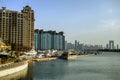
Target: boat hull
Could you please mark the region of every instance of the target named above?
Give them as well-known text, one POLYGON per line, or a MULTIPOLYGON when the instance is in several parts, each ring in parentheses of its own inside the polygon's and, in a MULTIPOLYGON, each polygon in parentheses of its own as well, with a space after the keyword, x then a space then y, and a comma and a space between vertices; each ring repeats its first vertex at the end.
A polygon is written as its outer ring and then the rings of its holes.
POLYGON ((59 57, 62 59, 66 59, 67 60, 72 59, 76 59, 77 58, 77 54, 74 52, 65 52, 59 57))
POLYGON ((77 55, 72 55, 71 57, 71 55, 66 58, 68 60, 72 59, 76 59, 77 57, 77 55))

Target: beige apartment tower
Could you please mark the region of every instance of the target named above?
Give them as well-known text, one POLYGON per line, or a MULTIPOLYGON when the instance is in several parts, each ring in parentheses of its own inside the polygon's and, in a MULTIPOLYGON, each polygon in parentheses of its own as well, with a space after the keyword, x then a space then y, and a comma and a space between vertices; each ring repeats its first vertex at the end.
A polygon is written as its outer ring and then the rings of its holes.
POLYGON ((35 21, 34 16, 34 12, 28 5, 22 8, 24 9, 20 11, 22 12, 14 11, 6 9, 6 7, 2 7, 2 9, 0 9, 0 36, 4 42, 8 45, 11 45, 13 50, 20 51, 28 51, 34 48, 34 19, 35 21))

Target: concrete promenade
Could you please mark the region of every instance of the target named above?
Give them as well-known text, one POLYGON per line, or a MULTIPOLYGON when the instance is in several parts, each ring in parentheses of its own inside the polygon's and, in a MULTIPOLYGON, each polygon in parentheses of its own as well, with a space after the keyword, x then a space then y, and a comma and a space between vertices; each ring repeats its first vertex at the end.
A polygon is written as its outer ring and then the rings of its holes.
POLYGON ((23 61, 23 62, 9 63, 9 64, 0 65, 0 77, 8 75, 22 70, 28 67, 28 62, 27 61, 23 61))

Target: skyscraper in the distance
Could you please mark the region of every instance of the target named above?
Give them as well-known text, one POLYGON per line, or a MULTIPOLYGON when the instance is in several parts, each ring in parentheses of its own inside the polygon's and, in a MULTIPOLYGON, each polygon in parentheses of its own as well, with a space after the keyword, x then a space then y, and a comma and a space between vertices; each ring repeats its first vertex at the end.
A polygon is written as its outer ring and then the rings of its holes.
POLYGON ((20 12, 6 9, 6 7, 2 7, 2 9, 0 9, 0 34, 1 32, 0 36, 4 42, 8 45, 11 45, 13 49, 13 50, 22 51, 28 51, 32 49, 33 47, 34 49, 34 12, 28 5, 22 8, 24 9, 20 11, 22 12, 20 12))
POLYGON ((75 41, 75 49, 76 51, 78 47, 78 43, 76 39, 75 41))
POLYGON ((119 49, 119 45, 117 43, 117 49, 119 49))
POLYGON ((106 45, 106 49, 109 49, 109 45, 107 43, 106 45))
POLYGON ((109 42, 109 49, 114 49, 114 42, 115 41, 111 40, 109 42))

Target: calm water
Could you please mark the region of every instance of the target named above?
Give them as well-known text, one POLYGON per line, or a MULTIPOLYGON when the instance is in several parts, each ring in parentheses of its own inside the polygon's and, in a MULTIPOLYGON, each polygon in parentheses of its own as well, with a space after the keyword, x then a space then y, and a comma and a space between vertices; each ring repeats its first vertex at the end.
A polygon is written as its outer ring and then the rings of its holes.
POLYGON ((73 60, 68 60, 70 61, 64 60, 56 60, 52 61, 38 62, 31 63, 29 66, 29 68, 21 72, 25 72, 22 75, 18 73, 19 76, 15 77, 9 76, 0 79, 3 80, 120 80, 120 53, 107 53, 109 52, 98 55, 83 56, 78 58, 79 59, 73 60))

